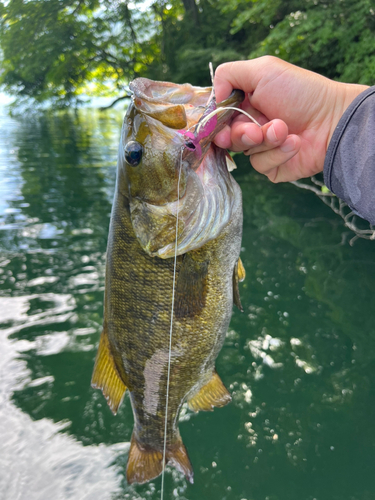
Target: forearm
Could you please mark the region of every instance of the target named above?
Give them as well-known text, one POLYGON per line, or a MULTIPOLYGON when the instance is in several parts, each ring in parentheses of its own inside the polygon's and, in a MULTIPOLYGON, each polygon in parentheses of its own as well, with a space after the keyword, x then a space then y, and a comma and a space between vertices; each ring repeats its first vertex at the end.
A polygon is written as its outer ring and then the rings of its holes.
POLYGON ((375 225, 375 87, 371 87, 360 94, 347 108, 334 131, 328 148, 324 166, 324 177, 325 183, 330 190, 349 205, 354 211, 371 223, 375 225))

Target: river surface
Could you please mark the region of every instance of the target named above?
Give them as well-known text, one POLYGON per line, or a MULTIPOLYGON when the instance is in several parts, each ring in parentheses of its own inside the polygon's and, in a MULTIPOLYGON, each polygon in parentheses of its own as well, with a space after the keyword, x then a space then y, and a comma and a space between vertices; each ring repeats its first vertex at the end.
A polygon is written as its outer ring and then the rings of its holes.
MULTIPOLYGON (((275 186, 249 169, 245 158, 238 157, 239 168, 233 173, 242 188, 244 201, 244 229, 242 259, 248 275, 240 290, 245 313, 235 310, 224 346, 217 361, 217 370, 234 398, 230 405, 212 412, 195 414, 185 411, 179 428, 195 469, 195 484, 190 486, 178 472, 167 469, 165 499, 198 500, 375 500, 375 242, 358 239, 352 248, 348 243, 352 236, 340 219, 313 194, 288 184, 275 186)), ((101 114, 88 108, 78 113, 11 118, 1 109, 0 124, 0 500, 60 500, 160 499, 160 478, 140 487, 126 484, 125 469, 133 421, 128 395, 116 417, 112 415, 101 393, 89 385, 102 323, 105 251, 115 178, 115 167, 122 112, 116 111, 101 114)))

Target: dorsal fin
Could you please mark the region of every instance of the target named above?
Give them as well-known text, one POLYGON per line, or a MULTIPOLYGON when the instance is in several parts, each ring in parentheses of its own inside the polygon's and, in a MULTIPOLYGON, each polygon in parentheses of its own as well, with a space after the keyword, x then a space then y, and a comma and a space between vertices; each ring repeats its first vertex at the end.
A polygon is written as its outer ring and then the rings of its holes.
POLYGON ((201 410, 206 411, 212 411, 214 407, 223 407, 231 401, 231 397, 217 373, 215 369, 209 382, 200 389, 198 393, 188 400, 188 404, 189 408, 196 412, 201 410))
POLYGON ((240 258, 239 258, 234 268, 233 275, 233 301, 240 311, 243 312, 243 308, 241 303, 239 290, 238 283, 243 281, 245 279, 245 275, 246 275, 244 267, 240 258))
POLYGON ((113 357, 111 353, 108 338, 108 337, 104 328, 101 336, 91 382, 91 386, 102 390, 102 392, 106 399, 110 408, 115 415, 123 399, 126 390, 126 386, 118 374, 113 357))

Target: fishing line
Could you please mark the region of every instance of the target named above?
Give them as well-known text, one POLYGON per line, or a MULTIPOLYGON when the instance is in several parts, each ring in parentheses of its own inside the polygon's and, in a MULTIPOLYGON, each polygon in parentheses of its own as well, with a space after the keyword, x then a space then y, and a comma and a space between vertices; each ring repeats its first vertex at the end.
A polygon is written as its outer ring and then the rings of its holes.
MULTIPOLYGON (((223 107, 217 108, 202 119, 202 120, 198 125, 196 131, 197 135, 199 132, 201 127, 205 125, 214 115, 218 113, 222 110, 224 111, 229 109, 238 111, 246 116, 257 125, 261 128, 261 126, 257 120, 244 110, 233 107, 227 106, 223 107)), ((211 78, 212 86, 212 95, 215 100, 214 77, 214 72, 212 62, 209 62, 209 69, 211 78)), ((210 97, 209 101, 212 99, 210 97)))
POLYGON ((182 157, 184 146, 181 149, 179 171, 177 189, 177 200, 176 221, 175 244, 174 266, 173 275, 172 297, 171 312, 171 316, 169 338, 169 345, 168 364, 167 379, 166 402, 165 422, 164 429, 164 434, 163 457, 162 467, 161 494, 161 500, 163 500, 164 494, 164 481, 165 471, 166 449, 167 430, 168 414, 169 393, 170 377, 171 358, 172 338, 173 320, 174 306, 175 292, 176 270, 177 259, 178 241, 178 232, 179 210, 179 202, 180 180, 182 165, 182 157))
MULTIPOLYGON (((169 395, 171 362, 172 342, 173 321, 175 294, 176 272, 177 262, 178 240, 179 205, 180 181, 182 166, 182 157, 184 146, 181 147, 180 160, 177 189, 177 199, 176 220, 175 243, 173 278, 172 293, 171 314, 169 338, 168 367, 167 374, 166 403, 164 430, 163 457, 162 461, 161 500, 164 498, 164 480, 165 476, 166 454, 167 429, 168 419, 169 395)), ((246 115, 246 116, 260 127, 260 124, 250 115, 246 112, 240 109, 228 106, 228 107, 217 108, 217 109, 207 115, 198 125, 196 132, 197 134, 200 129, 209 119, 222 110, 232 109, 240 112, 246 115)), ((213 83, 214 74, 212 64, 209 65, 212 83, 213 83)), ((212 86, 213 90, 213 97, 214 95, 214 86, 212 86)))
POLYGON ((216 98, 215 94, 214 79, 214 73, 213 66, 212 62, 209 62, 209 68, 211 80, 212 86, 212 95, 215 100, 216 98))
MULTIPOLYGON (((239 112, 243 114, 249 118, 253 122, 260 127, 261 127, 260 123, 251 115, 245 111, 239 108, 228 106, 219 107, 214 110, 202 119, 198 124, 196 128, 196 134, 198 134, 202 126, 204 126, 210 119, 221 111, 230 110, 234 110, 239 112)), ((212 97, 215 99, 214 81, 214 74, 212 62, 210 62, 209 67, 212 84, 212 93, 209 99, 208 103, 211 101, 212 97)), ((188 130, 195 128, 193 124, 188 130)))
POLYGON ((213 117, 213 116, 221 111, 224 111, 229 109, 237 111, 245 115, 258 126, 261 127, 260 123, 253 117, 250 114, 239 108, 228 106, 224 107, 221 107, 216 109, 203 118, 198 125, 197 128, 196 132, 199 133, 201 127, 205 125, 209 119, 213 117))

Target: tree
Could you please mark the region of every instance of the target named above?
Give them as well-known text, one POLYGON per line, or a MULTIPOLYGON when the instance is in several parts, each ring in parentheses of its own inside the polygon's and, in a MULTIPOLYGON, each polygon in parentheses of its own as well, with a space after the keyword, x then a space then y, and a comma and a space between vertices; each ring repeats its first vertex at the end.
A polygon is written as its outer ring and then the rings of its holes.
POLYGON ((20 98, 29 96, 38 102, 48 100, 56 106, 63 106, 78 102, 82 93, 121 96, 125 95, 128 82, 138 76, 148 76, 156 79, 182 81, 205 85, 209 83, 208 61, 212 60, 215 64, 243 57, 241 47, 244 43, 243 30, 238 30, 234 35, 229 32, 235 14, 223 15, 218 4, 209 0, 201 0, 199 7, 195 0, 156 0, 146 8, 142 2, 133 3, 131 9, 127 1, 99 0, 4 0, 0 2, 0 41, 2 56, 0 82, 7 92, 20 98))
POLYGON ((348 0, 305 0, 301 1, 287 0, 254 0, 250 2, 243 0, 229 0, 222 9, 238 12, 232 24, 232 33, 244 28, 250 30, 262 26, 268 31, 263 39, 258 41, 257 48, 248 51, 248 58, 269 54, 275 55, 293 63, 317 72, 331 78, 349 82, 372 85, 375 78, 375 47, 373 43, 375 32, 375 5, 373 0, 360 0, 354 3, 348 0))
POLYGON ((208 67, 210 61, 216 66, 220 63, 238 59, 243 59, 249 47, 248 38, 243 30, 238 30, 235 34, 230 33, 230 27, 236 14, 232 12, 227 15, 223 13, 219 2, 208 0, 200 0, 198 4, 191 0, 174 0, 160 10, 160 3, 156 2, 152 5, 154 9, 158 8, 158 17, 160 21, 161 53, 161 64, 157 65, 154 63, 148 70, 147 75, 153 78, 161 80, 171 80, 177 82, 189 82, 195 85, 210 85, 210 77, 208 67), (192 4, 196 6, 195 10, 192 4))
POLYGON ((0 0, 0 40, 1 58, 0 83, 6 91, 20 98, 29 96, 38 102, 48 101, 57 107, 79 102, 82 94, 111 95, 117 98, 125 97, 128 82, 138 76, 203 85, 210 84, 208 68, 209 60, 216 65, 226 61, 272 54, 332 78, 353 82, 372 84, 375 78, 375 48, 373 42, 375 31, 374 0, 359 0, 355 3, 348 0, 164 0, 153 0, 150 4, 140 0, 130 2, 126 0, 0 0))
POLYGON ((12 0, 1 3, 1 18, 0 29, 2 56, 2 69, 0 81, 6 91, 18 97, 31 97, 40 103, 48 99, 56 105, 65 105, 78 100, 81 94, 95 91, 102 94, 123 94, 129 80, 141 74, 159 53, 159 47, 150 39, 154 31, 152 12, 130 11, 126 2, 105 0, 12 0))

